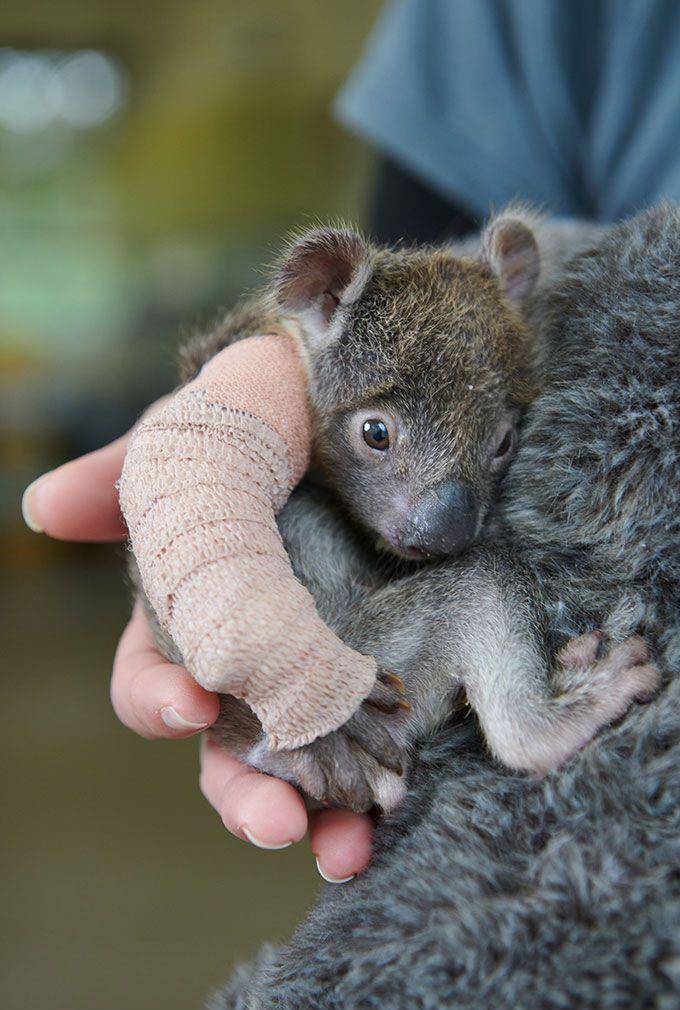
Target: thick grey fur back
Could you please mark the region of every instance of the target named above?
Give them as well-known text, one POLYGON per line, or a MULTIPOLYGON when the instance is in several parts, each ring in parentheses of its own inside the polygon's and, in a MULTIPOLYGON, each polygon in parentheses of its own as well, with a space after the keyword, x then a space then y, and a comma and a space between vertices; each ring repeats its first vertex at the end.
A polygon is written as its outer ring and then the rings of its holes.
POLYGON ((677 681, 662 698, 628 716, 625 725, 602 736, 563 772, 539 783, 493 767, 465 727, 451 728, 423 748, 408 800, 378 831, 376 856, 370 871, 346 888, 329 888, 287 948, 271 952, 250 977, 243 973, 213 1006, 219 1008, 298 1010, 441 1010, 638 1010, 645 1007, 676 1010, 680 999, 680 954, 677 868, 680 860, 680 745, 678 741, 680 685, 677 681))
MULTIPOLYGON (((500 506, 504 533, 516 542, 526 565, 538 578, 555 631, 568 635, 604 625, 617 640, 639 630, 674 672, 680 667, 679 631, 680 615, 680 211, 665 205, 618 227, 592 252, 578 258, 551 289, 543 304, 548 362, 543 394, 530 410, 521 437, 521 449, 508 476, 500 506)), ((491 526, 491 537, 504 536, 491 526)))
POLYGON ((552 350, 547 392, 531 410, 493 534, 512 543, 540 584, 557 637, 604 623, 619 638, 641 629, 651 639, 669 683, 659 696, 598 737, 564 769, 538 782, 498 768, 486 755, 471 721, 447 727, 422 745, 406 803, 378 829, 375 861, 367 873, 345 888, 329 888, 291 943, 233 982, 213 1006, 286 1010, 429 1010, 446 1007, 474 1010, 675 1010, 680 1004, 680 661, 678 614, 680 578, 680 214, 664 207, 615 230, 593 254, 578 259, 543 308, 549 313, 552 350))

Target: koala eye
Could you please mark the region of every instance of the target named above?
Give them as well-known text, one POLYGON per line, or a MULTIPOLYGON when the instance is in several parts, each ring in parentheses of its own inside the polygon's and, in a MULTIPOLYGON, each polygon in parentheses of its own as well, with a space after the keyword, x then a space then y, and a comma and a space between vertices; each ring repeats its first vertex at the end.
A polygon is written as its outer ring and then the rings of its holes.
POLYGON ((390 444, 389 431, 385 422, 380 419, 375 418, 364 421, 362 427, 363 438, 366 444, 370 447, 377 450, 384 451, 388 449, 390 444))
POLYGON ((504 463, 514 451, 516 443, 516 429, 512 427, 506 430, 497 446, 493 459, 494 464, 498 465, 504 463))

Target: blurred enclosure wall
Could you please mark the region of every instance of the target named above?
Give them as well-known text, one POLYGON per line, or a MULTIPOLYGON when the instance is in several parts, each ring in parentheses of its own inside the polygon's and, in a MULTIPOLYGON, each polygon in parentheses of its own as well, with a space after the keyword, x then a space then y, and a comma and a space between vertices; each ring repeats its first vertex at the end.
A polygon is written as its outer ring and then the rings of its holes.
POLYGON ((120 548, 58 544, 25 531, 17 509, 21 490, 38 473, 121 434, 145 403, 173 384, 175 347, 181 333, 209 323, 218 310, 258 281, 258 271, 290 227, 321 217, 361 215, 369 158, 331 122, 329 101, 360 49, 378 5, 376 0, 207 0, 133 3, 128 0, 3 0, 0 13, 0 490, 3 801, 0 1007, 98 1010, 199 1007, 203 993, 263 939, 286 936, 310 902, 317 882, 306 846, 275 854, 252 852, 227 836, 196 791, 196 743, 147 745, 117 725, 107 703, 111 656, 127 610, 120 548))

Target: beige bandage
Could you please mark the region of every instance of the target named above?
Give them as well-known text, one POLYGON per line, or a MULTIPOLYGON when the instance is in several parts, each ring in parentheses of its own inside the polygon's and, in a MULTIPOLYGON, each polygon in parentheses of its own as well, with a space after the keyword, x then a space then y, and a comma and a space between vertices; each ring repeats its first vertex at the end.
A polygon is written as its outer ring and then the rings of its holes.
POLYGON ((162 624, 180 650, 189 671, 205 688, 243 698, 258 716, 274 749, 299 747, 343 725, 372 690, 377 669, 375 660, 350 650, 323 623, 308 592, 295 577, 274 520, 309 463, 310 421, 304 370, 292 339, 282 335, 269 335, 240 341, 216 355, 194 381, 176 393, 159 411, 141 420, 131 439, 119 485, 121 503, 145 591, 162 624))

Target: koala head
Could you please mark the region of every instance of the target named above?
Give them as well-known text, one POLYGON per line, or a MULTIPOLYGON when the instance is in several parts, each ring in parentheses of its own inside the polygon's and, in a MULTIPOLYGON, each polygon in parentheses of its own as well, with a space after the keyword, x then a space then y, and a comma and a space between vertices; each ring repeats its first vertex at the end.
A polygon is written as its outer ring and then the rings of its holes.
POLYGON ((532 396, 532 339, 522 318, 521 305, 532 292, 539 274, 539 252, 532 230, 522 217, 507 213, 493 220, 482 235, 480 259, 462 259, 447 247, 388 250, 371 244, 353 229, 316 229, 293 241, 278 266, 271 291, 278 312, 296 321, 308 370, 314 422, 314 459, 356 520, 396 553, 413 559, 458 554, 477 538, 498 482, 516 452, 518 420, 532 396))

